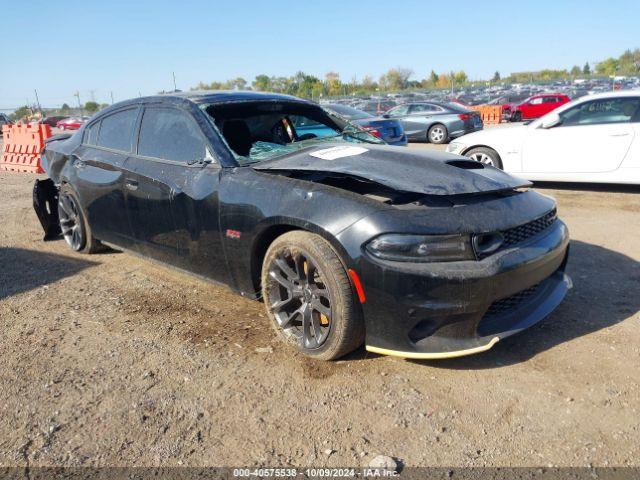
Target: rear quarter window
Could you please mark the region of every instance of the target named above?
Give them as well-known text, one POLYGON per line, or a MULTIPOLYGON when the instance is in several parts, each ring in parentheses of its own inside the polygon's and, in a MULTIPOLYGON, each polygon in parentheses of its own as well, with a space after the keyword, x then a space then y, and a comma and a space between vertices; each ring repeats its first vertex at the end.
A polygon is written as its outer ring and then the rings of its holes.
POLYGON ((132 135, 138 111, 136 107, 109 115, 103 118, 100 122, 100 127, 97 136, 97 145, 106 148, 127 152, 131 151, 132 135))
POLYGON ((96 145, 97 143, 98 135, 100 126, 100 122, 97 122, 87 127, 84 134, 83 143, 89 145, 96 145))

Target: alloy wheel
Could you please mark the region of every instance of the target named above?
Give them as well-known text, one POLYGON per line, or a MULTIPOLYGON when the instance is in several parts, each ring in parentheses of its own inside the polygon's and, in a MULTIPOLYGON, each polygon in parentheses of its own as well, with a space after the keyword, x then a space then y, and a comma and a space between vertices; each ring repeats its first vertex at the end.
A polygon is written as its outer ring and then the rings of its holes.
POLYGON ((437 127, 433 127, 430 131, 430 138, 431 142, 436 143, 440 142, 444 139, 445 133, 443 128, 441 127, 435 126, 437 127))
POLYGON ((273 260, 269 266, 268 274, 270 281, 268 298, 270 302, 269 307, 279 326, 288 337, 296 342, 305 349, 316 349, 322 346, 327 339, 331 329, 332 320, 331 297, 321 272, 310 258, 303 252, 281 251, 273 260))
POLYGON ((470 159, 474 160, 487 165, 494 166, 495 166, 493 159, 487 154, 482 152, 477 152, 479 153, 474 153, 469 156, 470 159))
POLYGON ((79 208, 74 198, 68 194, 64 193, 59 196, 58 208, 61 230, 66 242, 73 250, 77 251, 82 248, 84 239, 82 229, 82 219, 79 212, 79 208))

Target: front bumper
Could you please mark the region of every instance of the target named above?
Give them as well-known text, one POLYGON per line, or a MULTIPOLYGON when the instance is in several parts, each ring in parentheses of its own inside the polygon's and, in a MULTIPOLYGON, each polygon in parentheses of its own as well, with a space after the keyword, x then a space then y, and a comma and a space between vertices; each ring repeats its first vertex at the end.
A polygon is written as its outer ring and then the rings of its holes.
POLYGON ((366 348, 372 352, 409 358, 437 359, 467 355, 487 350, 500 340, 517 333, 542 320, 558 306, 571 286, 571 281, 564 272, 568 256, 569 235, 565 225, 558 219, 552 226, 524 242, 479 261, 453 262, 426 264, 387 262, 368 257, 361 269, 367 297, 363 310, 367 327, 366 348))

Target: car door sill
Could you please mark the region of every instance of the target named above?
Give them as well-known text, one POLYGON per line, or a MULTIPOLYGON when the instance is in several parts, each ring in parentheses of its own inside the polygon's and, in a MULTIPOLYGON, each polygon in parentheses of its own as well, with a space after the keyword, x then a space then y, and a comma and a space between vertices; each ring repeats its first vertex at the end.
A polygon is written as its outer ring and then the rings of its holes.
POLYGON ((119 246, 119 245, 108 242, 101 241, 101 243, 115 250, 119 250, 127 254, 130 254, 136 257, 167 269, 176 271, 198 279, 216 286, 224 287, 233 292, 250 299, 254 300, 258 298, 255 293, 245 292, 238 290, 230 285, 225 283, 190 271, 163 261, 152 258, 130 249, 119 246))

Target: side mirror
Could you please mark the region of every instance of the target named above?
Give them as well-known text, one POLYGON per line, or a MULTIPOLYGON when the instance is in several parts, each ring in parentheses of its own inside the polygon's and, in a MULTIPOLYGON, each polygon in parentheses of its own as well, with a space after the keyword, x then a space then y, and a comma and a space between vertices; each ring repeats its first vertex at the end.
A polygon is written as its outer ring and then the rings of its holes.
POLYGON ((558 114, 554 112, 551 112, 543 118, 540 124, 540 128, 547 129, 548 129, 552 128, 561 124, 561 120, 558 114))
POLYGON ((387 119, 391 118, 391 114, 387 113, 385 113, 381 116, 386 119, 387 119))

